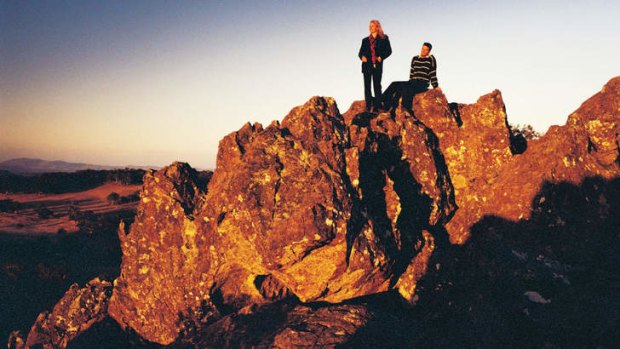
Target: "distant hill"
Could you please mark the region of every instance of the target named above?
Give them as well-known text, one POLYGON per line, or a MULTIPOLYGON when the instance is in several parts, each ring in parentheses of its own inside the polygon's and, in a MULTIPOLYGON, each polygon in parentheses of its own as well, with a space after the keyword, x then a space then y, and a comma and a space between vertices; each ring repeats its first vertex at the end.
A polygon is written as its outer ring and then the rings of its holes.
POLYGON ((51 161, 39 159, 27 158, 18 158, 0 162, 0 170, 4 170, 16 174, 32 174, 58 172, 74 172, 86 170, 110 170, 127 168, 140 169, 158 169, 158 167, 134 166, 109 166, 81 163, 74 163, 62 161, 51 161))
POLYGON ((0 170, 0 193, 51 193, 56 194, 89 190, 104 184, 112 182, 129 185, 142 183, 142 179, 146 171, 141 169, 128 169, 94 170, 89 169, 72 172, 53 172, 39 173, 17 174, 4 170, 0 170))

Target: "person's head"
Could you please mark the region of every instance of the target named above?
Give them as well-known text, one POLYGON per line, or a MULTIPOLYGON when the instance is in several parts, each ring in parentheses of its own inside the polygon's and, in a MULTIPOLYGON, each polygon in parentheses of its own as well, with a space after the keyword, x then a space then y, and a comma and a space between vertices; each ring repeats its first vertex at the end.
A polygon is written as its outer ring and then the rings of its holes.
POLYGON ((382 29, 380 22, 377 20, 371 20, 369 24, 369 30, 371 35, 376 36, 378 35, 379 37, 383 38, 385 35, 382 29))
POLYGON ((423 57, 425 57, 429 55, 432 48, 432 45, 428 42, 424 42, 421 49, 421 54, 419 54, 423 57))

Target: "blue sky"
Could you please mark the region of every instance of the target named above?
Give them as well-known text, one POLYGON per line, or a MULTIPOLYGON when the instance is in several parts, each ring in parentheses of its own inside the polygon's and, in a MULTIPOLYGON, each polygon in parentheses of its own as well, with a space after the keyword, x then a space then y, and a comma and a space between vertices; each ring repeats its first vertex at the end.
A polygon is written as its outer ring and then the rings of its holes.
POLYGON ((489 1, 168 1, 16 1, 0 0, 0 161, 16 157, 34 157, 115 165, 166 165, 178 159, 200 168, 213 168, 219 140, 248 121, 266 123, 283 118, 290 109, 316 95, 334 97, 343 113, 354 100, 363 99, 362 75, 357 54, 362 37, 367 35, 369 19, 380 19, 395 51, 385 62, 383 89, 393 80, 407 80, 410 61, 425 40, 433 43, 438 65, 439 83, 450 102, 469 103, 497 88, 502 92, 511 124, 531 124, 541 132, 553 124, 564 124, 568 115, 613 77, 619 75, 620 47, 620 1, 523 1, 516 3, 489 1))

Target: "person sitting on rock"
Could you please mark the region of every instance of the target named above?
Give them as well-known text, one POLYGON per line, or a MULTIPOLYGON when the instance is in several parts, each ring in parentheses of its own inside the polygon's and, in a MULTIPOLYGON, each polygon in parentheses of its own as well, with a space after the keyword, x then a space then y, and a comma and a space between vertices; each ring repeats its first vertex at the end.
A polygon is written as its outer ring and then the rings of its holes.
POLYGON ((382 103, 383 110, 394 110, 398 105, 398 101, 402 96, 402 106, 408 110, 412 110, 413 97, 418 93, 427 91, 429 83, 436 89, 440 90, 436 74, 437 65, 435 57, 430 54, 432 47, 431 43, 425 42, 422 46, 420 55, 414 56, 411 62, 410 77, 409 81, 396 81, 390 84, 390 85, 383 94, 382 103))

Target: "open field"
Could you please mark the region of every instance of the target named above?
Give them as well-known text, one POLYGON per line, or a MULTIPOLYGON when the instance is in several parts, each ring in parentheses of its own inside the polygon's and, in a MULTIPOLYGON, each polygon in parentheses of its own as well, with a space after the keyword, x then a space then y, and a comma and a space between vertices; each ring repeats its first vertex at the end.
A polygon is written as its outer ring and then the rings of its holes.
MULTIPOLYGON (((120 245, 116 231, 120 220, 132 224, 139 196, 133 195, 141 188, 140 184, 127 185, 111 182, 86 191, 58 194, 0 194, 0 202, 4 203, 0 215, 0 297, 2 301, 0 308, 0 337, 6 340, 10 331, 19 329, 27 332, 39 313, 52 308, 72 283, 84 284, 96 276, 112 281, 119 273, 121 257, 120 245), (111 193, 117 193, 120 199, 115 202, 107 199, 111 193)), ((109 324, 103 330, 122 334, 121 330, 109 324)))
POLYGON ((81 192, 58 194, 0 194, 0 200, 10 200, 15 203, 16 207, 12 212, 0 212, 0 232, 36 235, 41 234, 54 234, 60 232, 70 233, 80 231, 76 217, 81 212, 87 212, 98 215, 122 211, 134 210, 138 201, 133 201, 122 203, 113 203, 107 199, 110 194, 116 193, 121 197, 128 197, 138 192, 142 185, 127 185, 116 183, 107 183, 96 188, 81 192))

